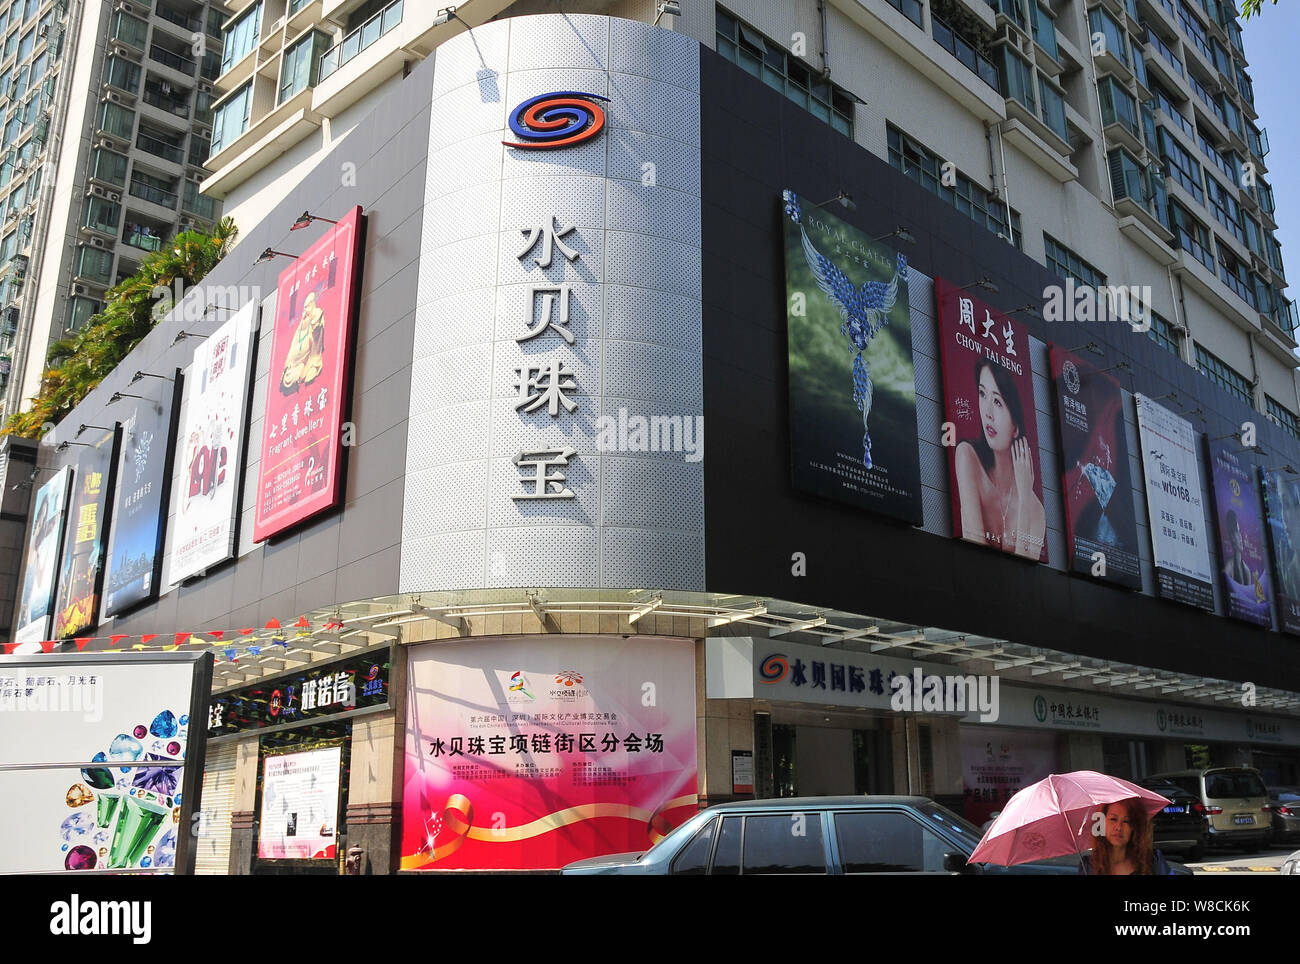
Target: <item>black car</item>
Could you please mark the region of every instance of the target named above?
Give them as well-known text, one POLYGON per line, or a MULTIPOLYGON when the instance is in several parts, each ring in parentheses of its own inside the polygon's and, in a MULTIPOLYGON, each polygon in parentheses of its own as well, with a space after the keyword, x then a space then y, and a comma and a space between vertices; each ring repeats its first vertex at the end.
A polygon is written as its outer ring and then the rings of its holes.
POLYGON ((1201 860, 1207 845, 1208 829, 1203 805, 1197 796, 1171 782, 1159 780, 1140 781, 1141 786, 1169 799, 1171 803, 1152 818, 1154 846, 1166 854, 1177 853, 1192 861, 1201 860))

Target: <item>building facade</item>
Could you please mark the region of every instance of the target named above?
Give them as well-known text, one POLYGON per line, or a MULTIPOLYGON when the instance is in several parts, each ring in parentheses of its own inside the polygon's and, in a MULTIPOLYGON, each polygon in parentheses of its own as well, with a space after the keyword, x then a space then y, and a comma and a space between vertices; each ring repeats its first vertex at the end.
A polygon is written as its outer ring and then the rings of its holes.
MULTIPOLYGON (((1163 398, 1194 435, 1185 523, 1203 534, 1227 529, 1201 493, 1218 470, 1200 451, 1256 421, 1254 445, 1232 452, 1251 479, 1300 460, 1300 441, 1151 335, 1118 321, 1046 321, 1043 292, 1086 266, 1058 252, 1050 269, 1034 259, 1032 206, 1002 208, 968 172, 951 196, 913 170, 917 132, 874 123, 842 87, 817 86, 793 59, 765 55, 757 77, 721 43, 727 29, 753 47, 756 28, 718 14, 713 50, 689 34, 632 19, 555 13, 500 18, 446 40, 288 190, 188 300, 207 307, 212 290, 245 292, 239 311, 188 320, 182 303, 41 447, 35 485, 96 458, 69 426, 90 423, 125 447, 169 378, 180 410, 155 584, 112 616, 95 593, 95 622, 43 647, 208 646, 217 657, 204 809, 217 811, 199 865, 241 873, 332 871, 353 846, 369 873, 484 867, 555 868, 578 853, 645 846, 695 806, 739 797, 900 791, 928 794, 979 822, 1017 787, 1050 771, 1094 768, 1133 778, 1195 764, 1253 764, 1273 783, 1295 782, 1300 764, 1300 666, 1283 605, 1250 625, 1236 606, 1234 541, 1201 542, 1208 577, 1194 605, 1172 593, 1145 404, 1163 398), (1038 439, 1029 469, 1042 517, 1034 552, 1011 554, 962 538, 960 477, 949 473, 947 332, 963 322, 947 308, 976 290, 1029 388, 1016 427, 1038 439), (1133 520, 1129 587, 1076 567, 1078 531, 1051 361, 1066 349, 1119 373, 1113 422, 1125 443, 1103 500, 1133 520), (325 406, 317 387, 342 370, 337 498, 279 527, 286 431, 325 406), (847 373, 822 393, 842 413, 826 478, 888 472, 874 493, 906 503, 901 511, 800 482, 809 430, 798 393, 816 351, 847 373), (285 772, 280 755, 320 753, 339 809, 307 853, 287 846, 300 821, 277 813, 285 772), (248 370, 224 411, 233 420, 215 464, 190 447, 190 411, 236 363, 248 370), (217 464, 230 499, 215 558, 194 563, 191 502, 223 491, 205 466, 217 464), (963 705, 925 700, 926 677, 968 676, 985 687, 963 705), (876 342, 843 351, 860 309, 876 342), (819 341, 803 342, 802 317, 833 317, 819 341), (336 279, 356 284, 354 309, 341 310, 336 279), (920 680, 916 701, 902 700, 898 678, 920 680), (547 103, 579 115, 548 127, 547 103)), ((982 137, 980 157, 1016 156, 1009 130, 982 137)), ((1066 186, 1082 218, 1096 196, 1066 186)), ((116 558, 118 521, 106 521, 106 556, 116 558)), ((1290 528, 1273 505, 1270 530, 1290 528)))

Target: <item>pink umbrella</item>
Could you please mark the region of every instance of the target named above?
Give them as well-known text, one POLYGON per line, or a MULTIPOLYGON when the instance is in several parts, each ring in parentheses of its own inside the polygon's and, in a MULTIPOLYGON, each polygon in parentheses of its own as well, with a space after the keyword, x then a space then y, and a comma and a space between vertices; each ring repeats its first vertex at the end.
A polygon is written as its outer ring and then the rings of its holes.
POLYGON ((1137 797, 1151 817, 1170 803, 1168 799, 1127 781, 1104 774, 1086 770, 1063 774, 1054 774, 1017 792, 1009 801, 985 833, 969 860, 1007 866, 1091 850, 1094 816, 1103 805, 1137 797))

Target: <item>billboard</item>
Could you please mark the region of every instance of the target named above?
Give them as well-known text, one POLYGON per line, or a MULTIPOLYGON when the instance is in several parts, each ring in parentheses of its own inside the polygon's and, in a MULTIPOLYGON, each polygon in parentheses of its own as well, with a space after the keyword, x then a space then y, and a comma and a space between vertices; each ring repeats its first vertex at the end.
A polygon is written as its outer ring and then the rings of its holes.
POLYGON ((54 619, 53 639, 69 638, 96 625, 98 620, 99 596, 102 586, 103 563, 111 517, 111 500, 116 464, 118 432, 114 430, 101 433, 98 439, 80 447, 64 539, 64 551, 54 619))
POLYGON ((1055 389, 1067 531, 1071 571, 1132 589, 1141 589, 1137 525, 1124 421, 1123 391, 1119 383, 1082 358, 1052 344, 1050 352, 1055 389))
POLYGON ((5 801, 5 819, 0 822, 0 873, 55 873, 106 870, 161 873, 192 872, 191 816, 199 812, 205 742, 204 727, 191 728, 191 720, 201 720, 211 680, 211 654, 132 654, 120 656, 68 654, 0 657, 0 795, 5 801))
POLYGON ((24 579, 14 641, 20 643, 32 643, 49 639, 50 619, 53 611, 60 553, 64 535, 65 517, 71 484, 72 468, 64 466, 40 488, 37 494, 24 571, 24 579))
POLYGON ((1220 553, 1223 564, 1219 573, 1228 617, 1266 627, 1271 627, 1271 583, 1267 567, 1263 511, 1256 486, 1254 465, 1245 459, 1235 436, 1230 440, 1216 440, 1209 443, 1210 466, 1220 553))
POLYGON ((1162 597, 1210 611, 1214 610, 1208 535, 1206 531, 1196 436, 1191 423, 1141 394, 1136 394, 1136 399, 1145 486, 1158 592, 1162 597))
POLYGON ((1283 632, 1300 635, 1300 478, 1292 470, 1277 469, 1262 471, 1265 508, 1275 576, 1275 592, 1278 602, 1279 625, 1283 632))
POLYGON ((171 381, 152 380, 139 388, 158 397, 138 399, 131 413, 122 423, 123 434, 111 546, 105 580, 105 616, 115 615, 157 595, 169 492, 172 448, 170 434, 173 423, 175 393, 171 381))
POLYGON ((998 312, 968 293, 936 277, 935 283, 944 392, 945 434, 952 434, 948 448, 954 536, 1034 561, 1047 561, 1046 529, 1028 332, 1020 322, 998 312))
POLYGON ((800 490, 921 525, 922 515, 907 259, 821 209, 805 205, 792 191, 783 193, 792 471, 794 487, 800 490))
POLYGON ((288 752, 265 756, 263 763, 262 799, 258 844, 258 857, 268 859, 336 859, 342 746, 335 745, 298 752, 288 752))
POLYGON ((1016 792, 1062 769, 1056 733, 984 727, 962 726, 960 730, 964 809, 963 816, 978 827, 991 818, 993 813, 1001 811, 1016 792))
POLYGON ((645 849, 698 810, 694 643, 690 640, 655 637, 608 638, 557 635, 419 645, 410 649, 403 802, 402 868, 546 869, 591 856, 645 849))
POLYGON ((232 556, 235 548, 235 522, 257 311, 256 303, 249 302, 195 349, 192 363, 186 374, 187 402, 176 440, 175 516, 169 579, 174 585, 232 556))
POLYGON ((355 208, 279 275, 254 522, 254 541, 262 541, 336 504, 340 496, 343 422, 351 371, 352 335, 355 320, 354 299, 362 247, 360 207, 355 208))

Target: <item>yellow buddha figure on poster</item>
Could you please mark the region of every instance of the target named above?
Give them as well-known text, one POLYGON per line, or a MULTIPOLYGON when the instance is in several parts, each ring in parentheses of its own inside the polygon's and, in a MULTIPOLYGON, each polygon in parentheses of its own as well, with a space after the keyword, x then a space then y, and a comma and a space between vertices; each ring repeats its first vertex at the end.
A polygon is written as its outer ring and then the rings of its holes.
POLYGON ((316 303, 315 292, 306 295, 298 323, 294 331, 280 382, 280 390, 285 394, 292 394, 301 387, 309 385, 321 374, 324 366, 323 358, 325 333, 325 313, 316 303))

